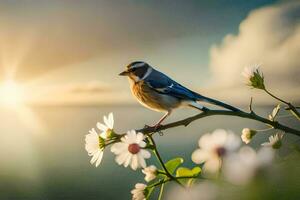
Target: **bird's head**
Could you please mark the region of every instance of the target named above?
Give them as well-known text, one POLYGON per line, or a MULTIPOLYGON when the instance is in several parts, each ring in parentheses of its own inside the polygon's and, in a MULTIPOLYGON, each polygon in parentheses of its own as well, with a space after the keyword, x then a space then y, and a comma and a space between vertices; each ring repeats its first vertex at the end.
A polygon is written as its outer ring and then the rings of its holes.
POLYGON ((126 66, 126 70, 120 73, 119 75, 122 76, 127 76, 135 82, 137 82, 141 80, 143 80, 151 73, 152 69, 152 67, 146 63, 141 61, 135 61, 137 62, 133 62, 126 66))

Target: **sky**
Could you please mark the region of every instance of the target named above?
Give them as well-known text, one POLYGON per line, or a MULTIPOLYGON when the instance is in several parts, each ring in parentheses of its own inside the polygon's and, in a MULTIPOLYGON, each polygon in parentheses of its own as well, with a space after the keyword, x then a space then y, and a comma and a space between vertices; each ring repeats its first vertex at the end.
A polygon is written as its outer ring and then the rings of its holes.
POLYGON ((234 103, 245 103, 255 94, 258 103, 271 103, 262 93, 247 88, 243 83, 241 73, 246 65, 261 64, 268 84, 271 90, 293 102, 300 102, 299 62, 298 57, 300 50, 300 4, 296 1, 278 1, 264 0, 242 1, 231 0, 193 1, 181 1, 177 0, 161 1, 131 0, 107 1, 85 0, 87 1, 47 0, 0 0, 0 81, 13 80, 22 88, 26 101, 34 105, 84 105, 120 103, 134 103, 127 80, 118 75, 128 63, 137 60, 145 61, 184 85, 202 94, 234 103))

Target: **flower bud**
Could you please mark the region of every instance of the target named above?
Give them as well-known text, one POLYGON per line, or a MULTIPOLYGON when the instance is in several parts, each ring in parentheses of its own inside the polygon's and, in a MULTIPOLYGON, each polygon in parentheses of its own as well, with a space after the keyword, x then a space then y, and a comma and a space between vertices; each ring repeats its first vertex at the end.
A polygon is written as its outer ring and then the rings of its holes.
POLYGON ((145 179, 148 183, 149 182, 156 178, 157 174, 157 169, 154 165, 150 165, 152 166, 149 166, 143 169, 142 171, 145 175, 145 179))
POLYGON ((264 81, 264 77, 262 73, 260 72, 259 67, 260 66, 255 66, 251 68, 247 67, 244 70, 242 74, 246 79, 246 84, 254 88, 261 89, 265 89, 264 81))
POLYGON ((251 139, 254 137, 257 132, 254 130, 248 128, 244 128, 242 131, 242 133, 241 138, 243 142, 247 144, 250 143, 251 139))

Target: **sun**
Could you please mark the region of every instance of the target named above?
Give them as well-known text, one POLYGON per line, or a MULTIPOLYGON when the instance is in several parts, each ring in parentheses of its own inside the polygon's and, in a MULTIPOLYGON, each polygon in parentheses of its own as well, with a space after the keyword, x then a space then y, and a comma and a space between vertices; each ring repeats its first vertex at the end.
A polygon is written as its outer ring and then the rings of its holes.
POLYGON ((23 104, 24 96, 23 90, 21 86, 19 84, 12 80, 7 80, 0 84, 0 102, 2 106, 11 107, 17 107, 22 104, 23 104))

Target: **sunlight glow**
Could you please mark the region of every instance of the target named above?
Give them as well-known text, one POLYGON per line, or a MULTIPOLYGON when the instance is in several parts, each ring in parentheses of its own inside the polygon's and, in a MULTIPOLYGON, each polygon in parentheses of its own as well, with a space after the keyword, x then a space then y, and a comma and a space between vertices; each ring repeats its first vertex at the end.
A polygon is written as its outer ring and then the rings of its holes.
POLYGON ((7 80, 1 84, 0 87, 0 101, 1 105, 9 107, 17 107, 23 103, 24 95, 22 87, 12 80, 7 80))

